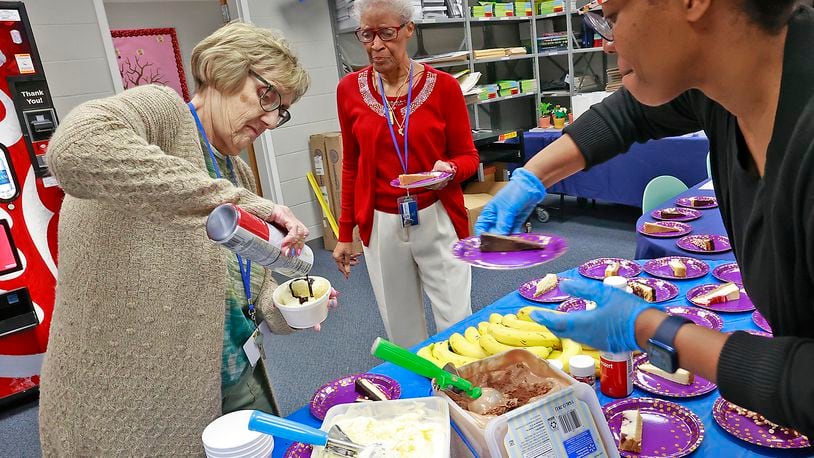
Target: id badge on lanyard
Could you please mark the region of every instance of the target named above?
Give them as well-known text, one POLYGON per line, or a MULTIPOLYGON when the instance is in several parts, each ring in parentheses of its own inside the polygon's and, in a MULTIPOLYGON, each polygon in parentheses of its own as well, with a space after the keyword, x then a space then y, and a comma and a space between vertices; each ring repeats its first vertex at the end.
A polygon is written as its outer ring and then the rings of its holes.
MULTIPOLYGON (((408 159, 409 155, 408 142, 409 122, 411 111, 413 76, 413 66, 411 60, 410 67, 407 102, 405 111, 404 128, 404 141, 403 156, 396 137, 392 119, 394 114, 391 114, 389 106, 386 100, 386 96, 381 75, 378 75, 379 84, 385 112, 385 116, 396 152, 405 174, 408 173, 408 159)), ((414 197, 410 196, 408 191, 407 195, 397 198, 397 205, 403 228, 407 228, 419 224, 418 210, 418 205, 417 201, 414 197)))

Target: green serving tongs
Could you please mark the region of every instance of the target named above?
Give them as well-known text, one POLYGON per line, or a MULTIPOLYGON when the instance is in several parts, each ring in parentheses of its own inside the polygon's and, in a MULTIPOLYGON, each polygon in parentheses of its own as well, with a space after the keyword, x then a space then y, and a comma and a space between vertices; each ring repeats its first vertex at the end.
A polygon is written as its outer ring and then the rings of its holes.
POLYGON ((465 394, 473 399, 479 398, 482 393, 482 389, 471 382, 457 375, 440 368, 430 361, 380 337, 375 340, 371 349, 371 354, 376 357, 392 363, 417 374, 434 380, 440 389, 445 390, 450 389, 465 394))

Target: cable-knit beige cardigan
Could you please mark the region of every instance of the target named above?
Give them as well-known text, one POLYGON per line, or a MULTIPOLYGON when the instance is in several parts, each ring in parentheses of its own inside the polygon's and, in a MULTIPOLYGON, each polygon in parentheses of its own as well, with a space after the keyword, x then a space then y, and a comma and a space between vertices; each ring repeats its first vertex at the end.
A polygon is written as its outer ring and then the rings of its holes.
MULTIPOLYGON (((47 155, 48 166, 66 193, 59 220, 59 274, 49 347, 41 374, 40 429, 42 449, 45 456, 181 456, 202 454, 201 433, 208 423, 221 414, 220 370, 225 311, 226 251, 206 238, 204 223, 210 210, 229 201, 265 219, 271 214, 274 204, 253 194, 254 189, 235 188, 228 180, 209 178, 194 119, 182 99, 166 87, 142 86, 105 99, 85 103, 70 112, 52 137, 47 155)), ((257 299, 274 333, 292 332, 271 303, 274 281, 269 273, 257 299)), ((243 183, 255 183, 248 166, 239 159, 234 162, 243 183)))

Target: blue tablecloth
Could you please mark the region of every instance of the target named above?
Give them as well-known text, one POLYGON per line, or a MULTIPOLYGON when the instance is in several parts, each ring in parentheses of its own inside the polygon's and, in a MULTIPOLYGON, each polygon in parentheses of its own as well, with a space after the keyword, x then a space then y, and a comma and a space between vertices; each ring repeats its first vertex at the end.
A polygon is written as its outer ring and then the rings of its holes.
MULTIPOLYGON (((661 238, 649 237, 637 232, 636 259, 650 259, 668 256, 691 256, 696 258, 712 260, 735 260, 733 250, 718 254, 693 253, 683 250, 676 245, 677 238, 661 238)), ((700 219, 688 222, 693 228, 691 234, 710 234, 728 236, 718 207, 707 210, 698 210, 703 213, 700 219)), ((658 208, 675 207, 675 201, 679 198, 694 196, 715 196, 714 190, 701 190, 700 188, 710 180, 706 180, 681 194, 664 202, 658 208)), ((637 229, 646 221, 652 222, 657 220, 651 217, 649 212, 640 217, 637 222, 637 229)))
MULTIPOLYGON (((555 184, 549 189, 549 193, 559 193, 571 196, 587 198, 640 207, 644 189, 650 180, 661 175, 673 175, 690 186, 707 178, 706 159, 709 149, 708 138, 702 133, 687 136, 666 138, 645 143, 635 143, 627 153, 618 156, 587 171, 577 173, 555 184)), ((524 133, 524 151, 528 159, 561 136, 561 132, 529 132, 524 133)))
MULTIPOLYGON (((804 451, 784 451, 764 448, 751 445, 732 436, 719 427, 712 417, 711 410, 714 402, 720 395, 716 390, 706 395, 688 400, 674 400, 695 412, 702 419, 705 429, 705 438, 693 456, 725 457, 768 456, 813 456, 811 448, 804 451)), ((518 292, 514 291, 445 331, 432 337, 413 349, 415 350, 429 343, 447 339, 454 332, 462 333, 468 326, 473 326, 482 321, 487 321, 491 313, 512 313, 527 305, 543 305, 523 299, 518 292)), ((424 397, 430 393, 430 382, 425 379, 392 364, 386 363, 373 368, 370 372, 387 375, 399 381, 402 389, 402 398, 424 397)), ((725 324, 722 331, 747 330, 760 330, 751 320, 751 312, 721 314, 725 324)), ((664 307, 676 305, 691 305, 684 296, 690 288, 702 284, 719 282, 709 274, 701 279, 680 281, 675 282, 680 289, 680 294, 673 300, 659 304, 664 307)), ((321 422, 312 416, 306 405, 292 414, 287 418, 319 428, 321 422)), ((283 457, 285 450, 290 446, 290 441, 276 440, 273 457, 283 457)), ((574 278, 581 277, 575 268, 560 274, 561 277, 574 278)), ((635 387, 633 397, 658 397, 635 387)), ((601 404, 604 405, 615 400, 601 394, 597 385, 596 391, 601 404)), ((709 266, 714 267, 723 262, 711 261, 709 266)), ((555 308, 556 303, 547 307, 555 308)))

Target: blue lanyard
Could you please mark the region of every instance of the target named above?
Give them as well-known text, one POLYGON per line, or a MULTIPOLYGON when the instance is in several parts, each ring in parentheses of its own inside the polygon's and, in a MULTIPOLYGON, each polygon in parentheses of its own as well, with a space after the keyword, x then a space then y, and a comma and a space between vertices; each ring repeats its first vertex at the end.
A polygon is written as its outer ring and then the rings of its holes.
POLYGON ((390 115, 389 106, 387 102, 382 78, 379 73, 378 79, 386 118, 390 132, 391 138, 402 166, 405 174, 408 173, 408 134, 409 120, 411 112, 412 91, 413 73, 413 66, 411 60, 410 65, 408 94, 404 126, 404 152, 403 157, 397 140, 390 115))
MULTIPOLYGON (((239 254, 236 254, 238 262, 244 290, 247 300, 250 317, 254 320, 255 308, 251 298, 251 260, 246 260, 245 267, 242 258, 239 254)), ((190 101, 188 105, 195 121, 198 129, 207 147, 214 171, 217 178, 223 178, 210 143, 195 108, 190 101)), ((225 160, 230 173, 234 177, 236 176, 230 158, 226 156, 225 160)))

